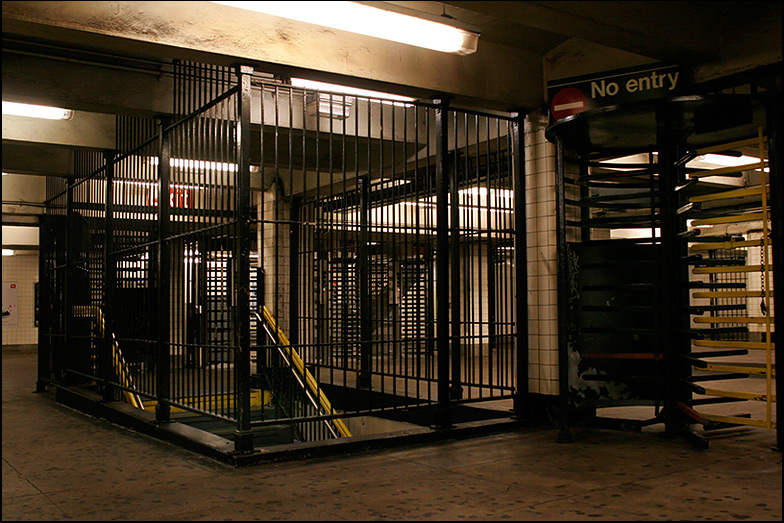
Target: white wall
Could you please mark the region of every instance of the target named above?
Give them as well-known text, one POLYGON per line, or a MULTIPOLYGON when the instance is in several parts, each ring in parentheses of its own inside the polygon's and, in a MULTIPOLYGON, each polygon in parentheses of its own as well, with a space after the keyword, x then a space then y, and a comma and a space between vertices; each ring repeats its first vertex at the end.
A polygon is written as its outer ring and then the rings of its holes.
POLYGON ((2 257, 2 282, 17 282, 19 314, 17 327, 5 326, 2 329, 2 345, 37 344, 38 329, 34 325, 34 285, 38 280, 38 253, 32 255, 28 254, 2 257))
POLYGON ((553 395, 558 395, 558 342, 556 224, 555 201, 555 147, 545 139, 544 133, 547 123, 546 118, 527 117, 525 125, 525 152, 528 277, 529 353, 529 392, 553 395))

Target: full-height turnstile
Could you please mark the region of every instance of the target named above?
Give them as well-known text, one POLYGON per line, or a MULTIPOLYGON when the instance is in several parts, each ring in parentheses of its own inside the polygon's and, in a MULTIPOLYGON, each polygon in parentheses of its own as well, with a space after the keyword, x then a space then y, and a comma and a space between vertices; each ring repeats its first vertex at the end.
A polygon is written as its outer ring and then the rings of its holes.
POLYGON ((776 430, 777 410, 776 349, 781 330, 776 331, 774 286, 781 264, 781 184, 777 161, 780 150, 780 112, 770 92, 744 95, 720 93, 643 102, 588 111, 556 122, 546 133, 557 149, 558 284, 561 426, 567 435, 569 422, 581 413, 599 421, 636 429, 662 421, 669 432, 685 433, 698 444, 707 446, 709 430, 734 425, 753 425, 776 430), (648 407, 646 416, 634 416, 618 407, 648 407), (693 426, 700 424, 705 432, 698 435, 693 426))

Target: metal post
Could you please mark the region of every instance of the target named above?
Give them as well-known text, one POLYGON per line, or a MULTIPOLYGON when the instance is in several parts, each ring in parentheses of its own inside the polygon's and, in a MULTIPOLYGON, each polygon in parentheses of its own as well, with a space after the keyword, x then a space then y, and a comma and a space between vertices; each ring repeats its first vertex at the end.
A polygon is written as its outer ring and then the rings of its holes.
POLYGON ((113 377, 112 329, 109 321, 114 318, 113 312, 114 304, 114 293, 116 282, 116 272, 111 254, 113 250, 114 222, 113 197, 114 162, 115 152, 107 150, 104 154, 105 162, 105 171, 104 210, 105 214, 103 256, 103 306, 102 310, 103 324, 103 339, 104 349, 101 358, 102 378, 105 380, 101 388, 103 401, 109 401, 113 399, 112 390, 109 384, 113 377))
POLYGON ((512 125, 512 138, 514 150, 513 167, 514 171, 513 175, 515 230, 514 245, 515 287, 516 359, 516 390, 513 407, 516 416, 521 416, 525 408, 528 395, 528 350, 529 352, 527 301, 528 292, 527 259, 526 199, 524 151, 524 137, 521 131, 524 115, 515 115, 512 125))
POLYGON ((661 221, 661 287, 662 297, 661 326, 662 346, 665 350, 664 357, 666 380, 666 394, 663 411, 666 433, 674 435, 682 434, 685 428, 684 419, 677 407, 678 403, 687 401, 691 396, 690 390, 685 387, 681 380, 688 378, 691 368, 679 361, 680 353, 689 351, 682 347, 683 343, 678 330, 680 322, 679 317, 686 317, 681 308, 683 300, 681 294, 685 289, 679 270, 678 237, 678 219, 677 210, 679 206, 675 189, 678 183, 676 163, 677 155, 676 146, 672 138, 673 131, 668 113, 664 107, 657 111, 657 139, 659 182, 659 194, 661 221))
POLYGON ((51 247, 50 232, 51 225, 48 214, 43 214, 40 219, 39 232, 39 290, 38 302, 39 306, 38 319, 38 374, 35 392, 45 392, 47 383, 51 380, 51 338, 50 334, 51 316, 51 310, 49 306, 51 299, 49 295, 50 277, 47 270, 46 262, 52 251, 51 247))
MULTIPOLYGON (((445 177, 450 189, 450 234, 449 238, 450 264, 450 274, 451 338, 451 376, 450 399, 457 400, 462 399, 462 388, 460 384, 461 368, 461 323, 460 248, 460 209, 459 178, 457 168, 457 145, 454 152, 453 161, 449 161, 447 147, 445 146, 443 158, 443 168, 445 177)), ((448 120, 448 106, 444 111, 444 121, 448 120)), ((444 143, 447 143, 448 132, 444 131, 444 143)), ((453 133, 458 134, 456 125, 453 133)))
POLYGON ((369 256, 368 252, 369 230, 369 182, 367 177, 361 177, 359 181, 360 203, 360 222, 359 243, 357 251, 357 279, 359 286, 360 332, 360 369, 358 377, 358 386, 364 388, 370 388, 372 384, 371 379, 372 322, 369 281, 369 256))
POLYGON ((65 219, 66 229, 65 256, 65 273, 63 306, 64 322, 64 344, 62 348, 61 358, 58 358, 62 365, 58 370, 60 379, 65 383, 67 380, 67 371, 69 364, 69 354, 71 338, 72 322, 72 275, 73 253, 75 249, 73 214, 73 179, 66 179, 66 215, 65 219))
POLYGON ((559 391, 558 442, 566 443, 572 441, 569 425, 571 406, 569 386, 569 372, 568 335, 567 322, 569 309, 568 266, 568 250, 566 232, 565 195, 565 163, 563 142, 560 137, 556 137, 556 228, 557 262, 557 292, 559 391))
POLYGON ((437 197, 436 220, 436 243, 437 247, 436 258, 436 297, 437 303, 436 318, 437 324, 436 335, 438 416, 435 427, 441 429, 449 428, 451 424, 449 377, 449 351, 450 347, 449 310, 450 306, 449 264, 449 250, 450 246, 448 221, 449 217, 449 183, 446 163, 448 155, 448 102, 438 100, 435 112, 436 140, 436 191, 437 197))
POLYGON ((248 453, 253 451, 253 439, 250 423, 250 261, 249 255, 251 238, 250 213, 251 200, 250 189, 250 134, 251 86, 252 66, 237 66, 236 72, 239 82, 238 104, 239 118, 237 124, 238 148, 237 152, 238 166, 237 177, 235 181, 236 193, 235 213, 236 229, 234 250, 235 278, 235 306, 234 323, 236 346, 236 357, 235 361, 237 406, 237 424, 234 437, 235 452, 248 453))
MULTIPOLYGON (((781 177, 784 172, 782 165, 782 123, 781 83, 776 88, 770 89, 771 95, 766 109, 769 159, 769 174, 770 196, 768 201, 770 208, 770 214, 772 255, 772 263, 774 282, 784 281, 784 253, 781 248, 784 243, 784 235, 781 230, 784 225, 783 213, 784 209, 784 181, 781 177)), ((778 307, 778 313, 774 316, 775 327, 772 336, 772 341, 775 347, 775 368, 779 367, 781 360, 779 356, 780 349, 784 343, 784 324, 782 306, 774 301, 774 305, 778 307)), ((776 406, 776 420, 782 420, 781 379, 776 378, 776 395, 778 399, 776 406)), ((780 428, 776 428, 777 446, 779 451, 784 448, 780 428)))
POLYGON ((169 246, 165 243, 169 235, 170 205, 170 160, 171 156, 169 135, 164 132, 168 122, 161 119, 158 123, 159 156, 158 169, 158 217, 157 268, 158 315, 157 352, 156 378, 157 382, 156 422, 165 422, 170 420, 170 406, 168 402, 170 398, 170 351, 169 347, 170 321, 169 315, 170 297, 169 279, 170 263, 169 246))
POLYGON ((301 197, 297 196, 292 196, 290 206, 290 227, 289 231, 290 235, 289 249, 290 273, 289 298, 290 307, 289 318, 289 341, 293 347, 299 343, 300 290, 299 275, 300 277, 299 257, 298 252, 300 240, 300 209, 301 197))

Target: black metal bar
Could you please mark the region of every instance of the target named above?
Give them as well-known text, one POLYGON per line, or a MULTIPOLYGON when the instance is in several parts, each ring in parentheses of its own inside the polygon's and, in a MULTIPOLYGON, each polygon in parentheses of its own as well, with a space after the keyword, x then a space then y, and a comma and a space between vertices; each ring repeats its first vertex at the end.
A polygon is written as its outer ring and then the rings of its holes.
POLYGON ((364 388, 371 388, 372 315, 370 295, 369 276, 369 255, 368 251, 369 231, 369 216, 368 193, 369 180, 365 177, 360 177, 359 182, 360 201, 359 216, 359 225, 360 225, 356 267, 359 297, 360 349, 360 366, 358 378, 358 386, 364 388))
POLYGON ((50 237, 52 225, 50 216, 48 212, 40 217, 39 234, 39 272, 38 297, 38 326, 37 379, 35 392, 45 392, 47 383, 51 380, 51 356, 52 352, 50 332, 52 323, 51 312, 52 295, 50 287, 52 276, 49 272, 53 269, 47 268, 47 261, 54 252, 50 237))
POLYGON ((171 171, 170 164, 171 154, 169 138, 169 134, 162 132, 167 123, 162 120, 158 122, 159 127, 158 196, 158 217, 157 276, 157 305, 158 317, 156 378, 157 382, 157 392, 156 421, 161 422, 170 421, 170 406, 168 402, 171 396, 170 391, 170 347, 169 343, 170 329, 170 290, 169 285, 170 257, 169 246, 167 242, 170 226, 170 200, 169 196, 171 171))
POLYGON ((516 380, 514 410, 517 416, 521 415, 526 407, 529 387, 528 380, 528 358, 529 354, 528 310, 527 303, 528 291, 527 252, 526 179, 524 153, 525 149, 523 128, 524 116, 517 114, 512 124, 512 139, 515 155, 513 159, 513 170, 515 233, 514 239, 515 289, 516 356, 516 380))
POLYGON ((691 401, 691 392, 682 386, 682 380, 690 374, 691 370, 689 366, 684 364, 678 353, 689 353, 680 349, 685 338, 681 337, 679 315, 688 318, 678 306, 685 287, 679 276, 679 233, 677 209, 679 207, 676 189, 678 183, 676 162, 678 158, 676 147, 671 135, 671 130, 668 126, 670 119, 668 112, 662 108, 657 111, 657 141, 659 176, 659 185, 661 225, 661 253, 660 258, 661 280, 661 336, 665 359, 666 396, 664 400, 664 412, 665 430, 672 434, 683 433, 684 419, 676 404, 691 401))
MULTIPOLYGON (((449 238, 450 266, 450 298, 451 316, 450 320, 451 350, 450 359, 451 371, 450 400, 456 400, 462 399, 462 388, 460 384, 461 368, 461 298, 468 302, 469 296, 461 296, 460 268, 461 264, 461 250, 460 227, 461 227, 459 182, 458 169, 458 136, 457 113, 455 112, 455 121, 452 131, 454 135, 454 149, 452 153, 453 161, 445 161, 444 174, 450 190, 450 234, 449 238)), ((445 110, 445 115, 448 121, 449 110, 445 110)), ((448 131, 444 135, 446 141, 448 131)), ((444 159, 449 157, 444 155, 444 159)))
MULTIPOLYGON (((289 340, 292 346, 300 344, 299 325, 301 312, 300 295, 301 295, 300 282, 300 267, 299 252, 301 231, 300 219, 301 221, 301 198, 298 196, 292 196, 290 206, 290 217, 291 219, 289 229, 290 236, 289 249, 290 273, 289 296, 290 309, 289 316, 289 340)), ((290 181, 290 188, 294 182, 290 181)))
POLYGON ((114 291, 116 284, 116 270, 112 259, 114 228, 114 208, 113 204, 114 194, 114 159, 116 152, 108 151, 104 155, 105 163, 104 214, 103 277, 103 341, 104 349, 101 356, 102 377, 105 381, 102 387, 102 396, 105 401, 111 401, 113 393, 112 388, 106 385, 113 379, 112 350, 112 334, 111 321, 114 311, 114 291))
POLYGON ((436 298, 437 302, 436 321, 437 380, 437 397, 439 415, 435 427, 443 430, 451 426, 449 379, 449 351, 450 347, 449 310, 449 250, 450 246, 449 235, 449 182, 447 169, 448 149, 448 101, 443 100, 438 102, 435 112, 436 154, 436 192, 437 196, 436 219, 437 234, 436 241, 436 273, 436 298))
POLYGON ((74 234, 74 229, 76 225, 73 210, 73 179, 66 179, 66 207, 65 211, 66 221, 66 230, 65 255, 63 312, 64 316, 64 344, 61 348, 62 352, 58 359, 63 364, 59 370, 59 377, 64 383, 67 379, 67 372, 70 362, 69 353, 71 349, 72 323, 72 316, 73 272, 72 268, 73 262, 73 255, 76 248, 74 234))
POLYGON ((561 138, 556 136, 556 238, 557 260, 557 300, 558 322, 558 354, 559 394, 558 403, 559 407, 558 420, 559 433, 557 438, 559 442, 571 442, 572 438, 569 427, 569 420, 571 408, 571 401, 569 395, 569 365, 567 320, 569 309, 569 282, 568 277, 569 273, 566 230, 565 191, 564 172, 565 168, 564 159, 564 146, 561 138))
POLYGON ((236 215, 236 235, 234 248, 235 302, 234 326, 236 339, 236 354, 235 367, 236 379, 237 425, 234 436, 235 452, 244 453, 253 452, 253 439, 251 431, 250 392, 250 263, 249 254, 251 238, 250 217, 251 196, 250 191, 250 145, 251 77, 254 70, 249 66, 238 66, 236 73, 239 81, 238 111, 239 115, 237 134, 239 138, 237 146, 238 169, 236 175, 235 211, 236 215))

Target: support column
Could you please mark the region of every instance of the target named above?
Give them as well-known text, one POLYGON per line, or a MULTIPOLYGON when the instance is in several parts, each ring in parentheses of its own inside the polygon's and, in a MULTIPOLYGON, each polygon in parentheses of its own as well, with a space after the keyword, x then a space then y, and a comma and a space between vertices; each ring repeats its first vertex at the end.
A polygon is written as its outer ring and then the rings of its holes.
POLYGON ((158 316, 156 382, 157 390, 156 422, 166 422, 170 420, 170 349, 169 345, 170 325, 169 309, 170 305, 170 290, 169 281, 170 265, 169 246, 165 243, 169 235, 170 205, 170 161, 171 155, 169 137, 164 131, 169 123, 161 119, 158 123, 159 152, 158 173, 158 217, 157 268, 157 306, 158 316))
MULTIPOLYGON (((513 408, 516 416, 521 416, 526 406, 529 390, 528 361, 529 346, 528 311, 528 271, 526 213, 526 188, 525 184, 526 176, 524 164, 524 137, 521 131, 524 119, 524 115, 516 115, 512 124, 513 160, 513 179, 515 224, 514 254, 515 272, 515 306, 516 342, 516 376, 517 380, 513 408)), ((489 307, 494 307, 492 301, 489 307)))
POLYGON ((253 438, 251 430, 250 407, 250 248, 251 241, 250 210, 251 205, 250 186, 250 139, 251 79, 253 69, 249 66, 238 66, 236 73, 239 81, 238 105, 239 119, 237 123, 238 148, 237 152, 238 166, 236 186, 235 218, 236 222, 234 251, 235 277, 234 287, 235 299, 234 323, 236 348, 235 370, 236 376, 235 392, 237 400, 237 423, 234 436, 235 453, 248 453, 253 451, 253 438))
POLYGON ((437 197, 436 216, 436 298, 437 302, 436 317, 437 385, 438 413, 435 428, 444 429, 451 427, 449 367, 450 334, 449 321, 450 296, 449 271, 449 251, 450 247, 449 230, 449 182, 446 162, 448 154, 448 101, 436 100, 435 122, 436 128, 436 193, 437 197))
POLYGON ((116 269, 112 258, 114 229, 113 188, 115 151, 108 151, 104 153, 105 167, 104 211, 105 213, 103 255, 103 298, 102 302, 103 334, 103 349, 101 359, 102 378, 105 380, 101 388, 102 397, 105 402, 113 399, 112 389, 109 385, 113 378, 113 365, 112 332, 111 321, 114 317, 114 294, 116 283, 116 269))
POLYGON ((569 386, 569 373, 568 336, 567 323, 569 302, 568 261, 566 227, 565 192, 564 174, 565 170, 564 145, 561 138, 556 136, 556 238, 557 260, 558 340, 558 377, 559 389, 558 442, 567 443, 572 441, 569 425, 571 406, 569 386))

